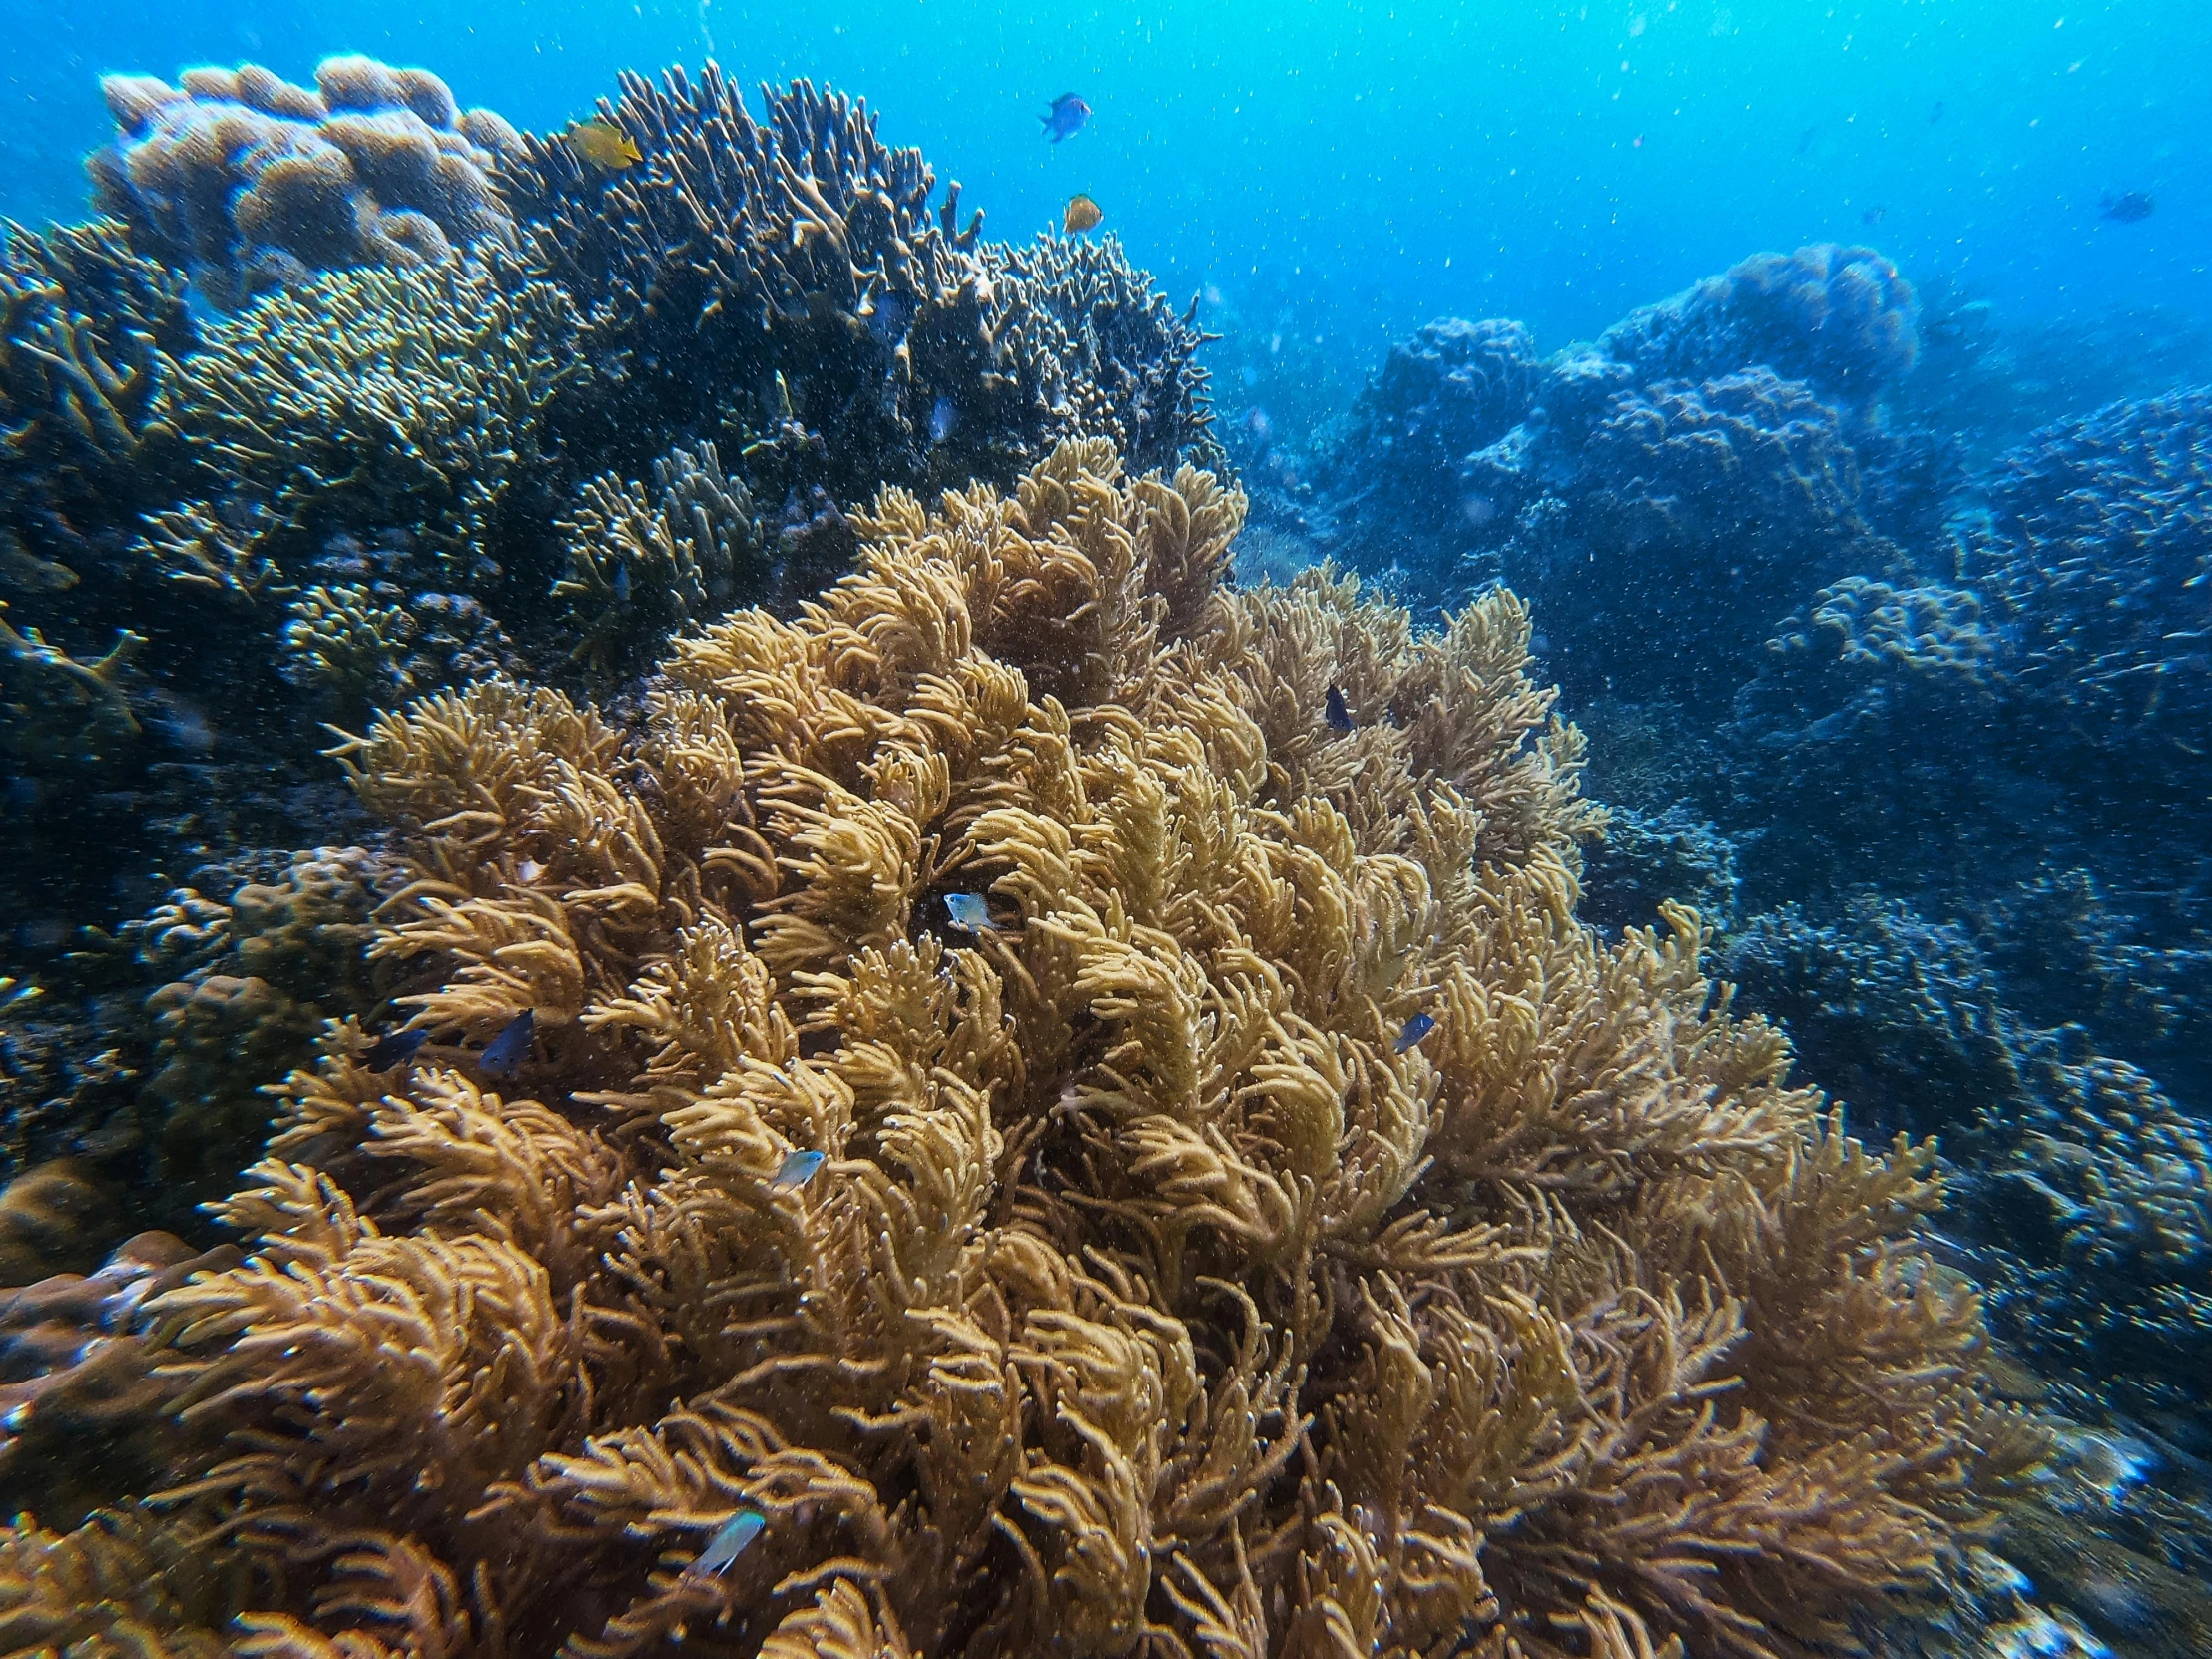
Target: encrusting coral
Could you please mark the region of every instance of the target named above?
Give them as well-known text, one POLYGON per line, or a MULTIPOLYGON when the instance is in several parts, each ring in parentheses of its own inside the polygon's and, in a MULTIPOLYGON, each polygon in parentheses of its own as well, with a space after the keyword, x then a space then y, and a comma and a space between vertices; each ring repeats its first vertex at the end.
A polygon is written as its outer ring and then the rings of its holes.
POLYGON ((64 1358, 18 1427, 146 1390, 169 1417, 164 1467, 94 1501, 12 1461, 0 1602, 46 1645, 98 1638, 126 1605, 144 1651, 276 1654, 864 1654, 1791 1656, 1842 1640, 1855 1609, 1930 1580, 2040 1441, 1984 1387, 1974 1299, 1929 1272, 1908 1235, 1936 1197, 1925 1146, 1871 1155, 1785 1074, 1787 1047, 1704 979, 1693 915, 1602 948, 1575 920, 1579 740, 1527 676, 1528 614, 1493 591, 1434 634, 1324 572, 1287 591, 1222 585, 1243 499, 1201 471, 1126 478, 1107 444, 1066 444, 1008 494, 884 495, 860 522, 862 568, 791 620, 741 611, 677 642, 638 722, 618 729, 556 692, 492 680, 385 717, 340 753, 410 868, 373 941, 424 1046, 380 1071, 351 1021, 287 1085, 272 1154, 221 1212, 247 1244, 132 1305, 82 1382, 64 1358), (530 1012, 535 1042, 478 1049, 530 1012), (1355 728, 1320 718, 1334 684, 1355 728))

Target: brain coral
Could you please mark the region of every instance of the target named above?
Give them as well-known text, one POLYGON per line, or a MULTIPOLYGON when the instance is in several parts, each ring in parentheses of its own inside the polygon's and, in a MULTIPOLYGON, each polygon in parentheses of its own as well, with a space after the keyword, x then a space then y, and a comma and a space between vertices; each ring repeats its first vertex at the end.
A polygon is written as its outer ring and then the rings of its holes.
POLYGON ((317 65, 315 90, 289 84, 261 66, 189 69, 176 88, 149 76, 109 76, 101 83, 119 135, 87 161, 97 206, 127 223, 137 250, 191 274, 212 302, 228 309, 266 287, 288 284, 313 272, 367 265, 407 267, 450 261, 459 246, 510 239, 514 228, 489 175, 497 153, 517 141, 513 129, 489 110, 460 111, 443 80, 423 69, 394 69, 364 57, 333 57, 317 65))
POLYGON ((282 1133, 224 1214, 249 1250, 188 1276, 143 1246, 113 1281, 150 1290, 107 1339, 35 1380, 5 1480, 23 1515, 0 1544, 0 1602, 57 1648, 127 1625, 141 1651, 214 1652, 228 1619, 254 1653, 876 1654, 1438 1655, 1802 1654, 1866 1601, 1927 1580, 2036 1437, 1984 1400, 1976 1310, 1905 1242, 1934 1195, 1925 1147, 1870 1155, 1784 1074, 1785 1045, 1712 994, 1692 916, 1602 949, 1574 918, 1578 740, 1526 676, 1527 611, 1494 591, 1433 634, 1329 577, 1245 593, 1221 585, 1243 500, 1199 471, 1130 479, 1099 443, 1063 446, 1010 494, 885 495, 861 522, 862 568, 792 622, 743 611, 679 641, 639 723, 616 729, 556 693, 491 680, 381 719, 345 756, 414 877, 371 948, 411 983, 415 1063, 372 1073, 351 1025, 286 1087, 282 1133), (41 1484, 40 1424, 174 1412, 165 1463, 91 1515, 41 1484), (495 1081, 475 1047, 528 1009, 538 1041, 495 1081), (700 1558, 748 1510, 766 1526, 719 1574, 700 1558), (980 897, 989 926, 949 926, 947 895, 980 897), (1319 715, 1335 683, 1359 724, 1339 735, 1319 715))

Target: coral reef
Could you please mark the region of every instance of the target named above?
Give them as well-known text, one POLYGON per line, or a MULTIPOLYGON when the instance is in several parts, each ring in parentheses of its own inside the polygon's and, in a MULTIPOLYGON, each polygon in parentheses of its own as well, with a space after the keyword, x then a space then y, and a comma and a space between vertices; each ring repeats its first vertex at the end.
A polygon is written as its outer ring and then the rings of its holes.
POLYGON ((1344 421, 1323 434, 1309 469, 1313 498, 1275 511, 1312 527, 1326 553, 1390 579, 1420 605, 1447 604, 1495 579, 1533 598, 1553 648, 1545 657, 1576 701, 1608 692, 1709 701, 1739 655, 1755 649, 1816 585, 1856 572, 1885 574, 1899 557, 1884 537, 1924 521, 1948 488, 1953 457, 1889 430, 1879 396, 1911 367, 1916 343, 1913 291, 1890 264, 1866 250, 1817 245, 1791 256, 1763 255, 1584 343, 1543 358, 1518 322, 1439 320, 1391 350, 1344 421), (1658 611, 1690 633, 1671 650, 1651 649, 1640 620, 1658 611), (1702 603, 1705 584, 1722 584, 1740 603, 1702 603))
POLYGON ((10 711, 0 894, 20 923, 12 965, 43 968, 80 920, 140 909, 202 862, 244 845, 314 845, 354 834, 317 753, 326 722, 353 727, 409 698, 499 672, 606 695, 653 664, 672 632, 752 601, 793 611, 847 569, 857 542, 848 517, 888 482, 928 488, 1011 481, 1065 437, 1108 436, 1146 467, 1215 460, 1194 314, 1175 314, 1111 242, 996 250, 956 224, 957 186, 939 204, 919 153, 885 148, 864 105, 800 83, 754 120, 721 74, 626 82, 602 118, 640 136, 640 162, 608 172, 564 138, 526 138, 486 111, 460 112, 437 77, 350 57, 325 61, 311 90, 255 67, 107 80, 121 136, 90 163, 107 220, 0 238, 0 700, 10 711))
POLYGON ((1724 959, 1746 1000, 1785 1022, 1807 1071, 1834 1084, 1873 1122, 1920 1133, 1941 1130, 1960 1202, 1948 1230, 1973 1247, 1976 1276, 1990 1288, 1995 1325, 2012 1350, 2062 1385, 2067 1408, 2092 1420, 2115 1408, 2156 1414, 2187 1408, 2198 1397, 2194 1381, 2212 1357, 2212 1130, 2176 1107, 2151 1077, 2125 1060, 2095 1050, 2083 1025, 2034 1026, 2008 1000, 2012 987, 1981 940, 1957 923, 1933 922, 1900 900, 1862 898, 1825 924, 1793 905, 1755 917, 1729 945, 1724 959))
POLYGON ((88 160, 96 207, 126 224, 137 252, 187 274, 210 302, 224 310, 321 272, 375 265, 404 269, 449 263, 474 244, 511 242, 515 228, 492 179, 495 160, 519 138, 503 119, 486 109, 461 112, 444 81, 424 69, 395 69, 356 55, 322 60, 313 90, 288 83, 260 66, 189 69, 175 88, 151 76, 109 75, 101 87, 118 129, 116 140, 88 160))
MULTIPOLYGON (((408 866, 370 953, 412 974, 413 1059, 370 1073, 359 1029, 339 1025, 285 1087, 281 1133, 224 1214, 249 1253, 148 1290, 109 1347, 48 1345, 43 1399, 124 1400, 114 1432, 162 1416, 161 1466, 88 1493, 28 1457, 3 1464, 12 1507, 0 1599, 48 1641, 89 1641, 127 1615, 148 1648, 210 1652, 229 1627, 262 1652, 883 1653, 1804 1654, 1847 1637, 1854 1617, 1934 1578, 2043 1441, 1988 1391, 1974 1296, 1930 1272, 1908 1232, 1936 1199, 1926 1146, 1869 1154, 1811 1092, 1784 1085, 1785 1044, 1714 994, 1688 912, 1602 948, 1575 919, 1575 848, 1597 826, 1574 786, 1581 744, 1528 677, 1528 611, 1492 592, 1429 635, 1347 579, 1240 592, 1221 585, 1243 501, 1203 472, 1126 478, 1107 444, 1064 445, 1009 493, 886 494, 856 520, 861 568, 792 620, 741 611, 679 640, 636 723, 615 728, 556 691, 491 680, 381 718, 343 757, 408 866), (530 1012, 528 1052, 477 1048, 530 1012), (1355 719, 1345 734, 1319 715, 1335 684, 1355 719)), ((104 1303, 66 1282, 41 1294, 59 1323, 104 1303)))

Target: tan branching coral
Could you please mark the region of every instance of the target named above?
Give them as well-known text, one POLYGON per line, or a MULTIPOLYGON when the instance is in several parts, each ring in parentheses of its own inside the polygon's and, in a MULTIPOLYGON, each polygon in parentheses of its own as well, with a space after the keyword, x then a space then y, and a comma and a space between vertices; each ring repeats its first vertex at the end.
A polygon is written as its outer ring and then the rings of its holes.
POLYGON ((373 947, 421 976, 406 1004, 427 1045, 379 1072, 350 1023, 283 1089, 283 1134, 226 1213, 251 1254, 148 1300, 139 1337, 183 1432, 156 1507, 166 1527, 218 1541, 250 1652, 1004 1655, 1788 1659, 1843 1644, 1863 1604, 1926 1583, 2040 1444, 1980 1379, 1978 1309, 1910 1247, 1912 1223, 1936 1200, 1924 1147, 1872 1155, 1786 1077, 1787 1048, 1704 979, 1696 917, 1604 947, 1575 922, 1579 740, 1527 678, 1527 612, 1493 593, 1432 638, 1332 575, 1249 594, 1223 585, 1243 502, 1204 472, 1128 480, 1104 444, 1065 445, 1012 495, 884 496, 866 520, 863 566, 792 621, 745 611, 679 642, 636 725, 620 731, 555 694, 491 681, 382 719, 342 757, 412 865, 373 947), (537 1021, 528 1053, 480 1053, 524 1009, 537 1021), (1345 689, 1356 730, 1323 721, 1328 685, 1345 689))

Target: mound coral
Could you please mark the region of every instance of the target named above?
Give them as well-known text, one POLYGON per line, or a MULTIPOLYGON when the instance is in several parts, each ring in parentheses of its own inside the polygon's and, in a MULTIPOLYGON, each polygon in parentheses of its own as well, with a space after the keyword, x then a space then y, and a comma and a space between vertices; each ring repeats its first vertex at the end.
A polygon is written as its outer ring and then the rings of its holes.
POLYGON ((1784 1075, 1787 1048, 1712 992, 1692 915, 1602 949, 1575 920, 1579 741, 1527 677, 1527 611, 1494 591, 1435 634, 1325 574, 1287 591, 1221 585, 1243 500, 1201 471, 1130 479, 1099 443, 1064 446, 1009 494, 884 495, 860 521, 862 568, 793 620, 744 611, 679 641, 637 724, 616 729, 557 693, 493 680, 386 717, 341 753, 412 868, 375 941, 425 1046, 381 1072, 349 1023, 290 1081, 273 1154, 222 1211, 249 1251, 177 1279, 173 1256, 116 1271, 149 1291, 87 1362, 56 1361, 23 1431, 150 1391, 174 1432, 137 1495, 44 1491, 37 1460, 7 1463, 12 1529, 0 1598, 52 1645, 98 1639, 126 1609, 146 1650, 209 1652, 228 1616, 259 1653, 867 1654, 1620 1654, 1797 1655, 1841 1636, 1854 1609, 1929 1578, 2037 1437, 1984 1396, 1974 1299, 1930 1275, 1906 1233, 1936 1198, 1926 1147, 1873 1156, 1784 1075), (523 1054, 475 1049, 528 1011, 537 1039, 523 1054), (1348 735, 1319 718, 1332 683, 1355 716, 1348 735))
POLYGON ((461 113, 446 83, 426 70, 391 68, 366 57, 332 57, 317 65, 315 89, 298 87, 256 65, 188 70, 176 88, 150 76, 108 75, 101 87, 118 128, 116 140, 87 160, 97 207, 127 224, 136 251, 189 274, 213 304, 232 309, 262 290, 302 280, 315 273, 364 266, 407 268, 449 263, 460 248, 512 240, 513 224, 490 178, 495 158, 518 138, 506 121, 486 109, 461 113))
POLYGON ((1393 349, 1315 457, 1313 497, 1297 516, 1317 529, 1322 550, 1389 578, 1421 605, 1449 604, 1497 579, 1534 600, 1568 696, 1579 701, 1602 692, 1721 702, 1745 675, 1739 664, 1813 588, 1851 572, 1886 573, 1899 556, 1884 538, 1927 524, 1949 485, 1950 452, 1888 429, 1877 395, 1910 368, 1917 341, 1912 287, 1872 251, 1820 245, 1790 255, 1761 255, 1665 303, 1636 312, 1598 338, 1539 358, 1526 327, 1506 320, 1433 322, 1393 349), (1689 635, 1652 651, 1642 621, 1658 614, 1689 635))
POLYGON ((1600 335, 1599 350, 1646 382, 1667 378, 1705 378, 1753 364, 1767 366, 1785 379, 1802 380, 1851 409, 1862 411, 1915 365, 1919 351, 1919 305, 1913 288, 1890 261, 1869 247, 1816 244, 1787 255, 1760 254, 1660 304, 1638 310, 1600 335))

